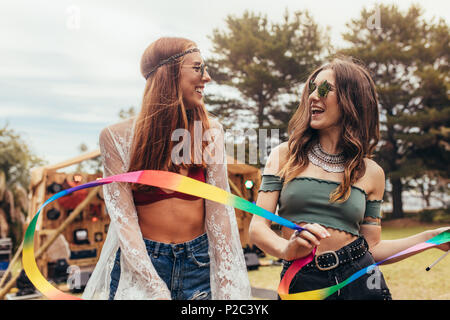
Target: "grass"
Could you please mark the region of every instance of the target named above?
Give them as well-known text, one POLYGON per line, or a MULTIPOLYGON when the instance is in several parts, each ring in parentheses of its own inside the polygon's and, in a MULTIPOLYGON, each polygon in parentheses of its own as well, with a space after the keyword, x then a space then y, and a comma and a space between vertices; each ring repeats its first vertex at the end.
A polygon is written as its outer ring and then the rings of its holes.
MULTIPOLYGON (((450 256, 448 256, 437 264, 429 271, 424 270, 445 252, 433 248, 393 264, 382 266, 380 268, 385 278, 394 300, 450 300, 450 278, 449 274, 450 266, 450 256)), ((257 270, 248 272, 251 285, 254 287, 268 289, 276 291, 280 280, 281 266, 263 266, 257 270)), ((383 227, 382 235, 382 239, 387 240, 403 238, 413 235, 438 226, 417 225, 405 227, 383 227)), ((263 260, 275 259, 272 257, 268 257, 263 260)))
MULTIPOLYGON (((392 295, 393 299, 398 300, 450 300, 450 279, 449 275, 450 265, 450 256, 448 256, 437 264, 428 273, 424 269, 432 263, 443 254, 443 251, 436 249, 431 249, 401 261, 394 264, 384 266, 380 266, 392 295)), ((248 273, 252 287, 268 289, 276 292, 280 279, 280 274, 282 266, 261 266, 258 270, 250 271, 248 273)), ((402 222, 401 224, 392 224, 386 223, 388 226, 383 225, 382 239, 387 240, 403 238, 419 233, 432 228, 435 228, 446 225, 420 225, 402 222)), ((269 256, 260 260, 267 262, 277 259, 269 256)))
MULTIPOLYGON (((450 278, 449 274, 450 266, 450 257, 444 259, 437 264, 429 271, 424 270, 445 252, 433 248, 391 265, 380 266, 391 292, 393 299, 430 300, 436 299, 441 300, 450 300, 450 278)), ((416 227, 402 228, 383 228, 382 239, 396 239, 410 236, 428 229, 427 227, 421 226, 416 227)))

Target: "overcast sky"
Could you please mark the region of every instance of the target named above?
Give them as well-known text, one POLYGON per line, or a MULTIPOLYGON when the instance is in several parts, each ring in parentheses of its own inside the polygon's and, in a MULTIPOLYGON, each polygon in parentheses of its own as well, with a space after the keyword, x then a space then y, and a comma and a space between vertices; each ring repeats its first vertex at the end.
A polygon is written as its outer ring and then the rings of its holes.
MULTIPOLYGON (((145 81, 139 73, 139 62, 144 49, 153 41, 162 36, 182 36, 196 41, 204 56, 208 56, 211 45, 209 38, 214 28, 224 29, 226 15, 241 16, 245 10, 267 14, 270 21, 279 21, 287 8, 291 11, 308 9, 321 27, 330 26, 333 45, 342 45, 340 34, 346 30, 345 25, 350 19, 358 17, 363 5, 370 9, 375 7, 375 1, 323 0, 236 0, 132 1, 66 1, 62 0, 46 1, 1 1, 0 12, 0 128, 6 124, 20 134, 36 154, 50 163, 59 162, 77 155, 77 147, 83 142, 92 150, 97 148, 98 134, 102 128, 117 121, 119 109, 135 106, 139 108, 145 81)), ((442 17, 449 21, 450 1, 441 0, 415 1, 403 0, 398 2, 400 9, 406 9, 414 2, 420 4, 425 10, 425 18, 442 17)), ((380 1, 385 4, 394 1, 380 1)))

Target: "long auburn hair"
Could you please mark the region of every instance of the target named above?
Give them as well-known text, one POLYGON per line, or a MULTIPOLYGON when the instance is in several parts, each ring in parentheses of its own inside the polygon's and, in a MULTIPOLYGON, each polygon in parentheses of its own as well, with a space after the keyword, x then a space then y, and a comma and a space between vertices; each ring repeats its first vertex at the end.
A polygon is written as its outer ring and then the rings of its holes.
MULTIPOLYGON (((171 161, 171 153, 176 141, 171 141, 172 132, 177 129, 185 129, 190 133, 190 137, 194 137, 194 121, 201 121, 203 133, 209 128, 208 114, 204 104, 191 106, 184 103, 180 86, 181 65, 184 60, 184 56, 175 61, 161 66, 147 78, 142 101, 142 107, 136 121, 130 159, 129 172, 140 170, 166 170, 174 172, 180 172, 180 168, 201 167, 205 168, 206 164, 202 157, 201 163, 195 163, 194 158, 195 153, 204 150, 207 142, 203 142, 199 147, 191 138, 190 156, 184 155, 182 163, 176 164, 171 161)), ((141 57, 141 73, 144 77, 161 61, 196 46, 193 41, 182 38, 163 37, 157 40, 148 46, 141 57)), ((149 191, 154 188, 148 186, 135 184, 132 188, 142 191, 149 191)))
POLYGON ((335 77, 335 83, 338 105, 341 111, 341 117, 342 129, 338 147, 343 150, 345 158, 345 166, 343 182, 330 194, 330 202, 344 202, 349 198, 351 191, 351 185, 365 174, 365 165, 364 158, 372 158, 372 154, 379 140, 379 123, 378 102, 375 85, 368 71, 361 65, 349 57, 340 57, 327 64, 316 69, 308 78, 302 94, 299 106, 289 123, 288 128, 289 139, 288 144, 288 160, 280 171, 280 175, 286 183, 300 174, 310 164, 307 154, 313 143, 318 137, 317 131, 310 126, 311 113, 308 100, 309 96, 308 84, 315 79, 321 71, 329 69, 333 70, 335 77))

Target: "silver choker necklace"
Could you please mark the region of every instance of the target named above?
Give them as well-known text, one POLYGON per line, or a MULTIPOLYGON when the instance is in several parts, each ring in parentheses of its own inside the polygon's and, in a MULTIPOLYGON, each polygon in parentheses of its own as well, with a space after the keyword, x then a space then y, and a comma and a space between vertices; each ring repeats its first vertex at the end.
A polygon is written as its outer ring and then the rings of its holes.
POLYGON ((337 173, 344 172, 345 166, 345 160, 344 153, 342 152, 338 154, 330 154, 325 152, 322 148, 319 142, 317 141, 308 152, 307 155, 310 162, 328 172, 337 173))

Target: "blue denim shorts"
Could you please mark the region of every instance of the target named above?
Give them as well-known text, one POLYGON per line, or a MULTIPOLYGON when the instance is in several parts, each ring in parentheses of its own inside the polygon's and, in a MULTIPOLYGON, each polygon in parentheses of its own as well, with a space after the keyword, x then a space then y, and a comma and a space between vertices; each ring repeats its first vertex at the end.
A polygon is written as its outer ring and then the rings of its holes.
MULTIPOLYGON (((344 264, 338 264, 337 267, 329 270, 319 270, 315 265, 314 260, 300 270, 294 277, 291 282, 289 289, 289 293, 294 293, 320 289, 332 286, 342 282, 358 271, 375 263, 371 253, 367 250, 366 252, 344 264)), ((385 281, 384 277, 378 267, 376 267, 352 282, 326 298, 326 300, 392 300, 390 292, 385 281)), ((351 252, 354 247, 361 245, 368 247, 366 240, 362 237, 359 238, 341 249, 351 252)), ((283 261, 283 268, 281 274, 281 279, 289 267, 293 263, 290 261, 283 261)))
MULTIPOLYGON (((208 239, 206 233, 190 241, 179 244, 170 244, 153 241, 144 238, 144 242, 149 256, 158 274, 166 284, 170 291, 172 300, 211 300, 210 273, 210 260, 208 252, 208 239)), ((120 249, 119 247, 111 274, 110 292, 109 299, 113 300, 118 286, 120 275, 120 249)))

